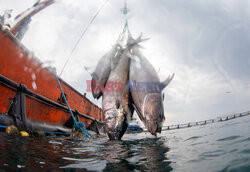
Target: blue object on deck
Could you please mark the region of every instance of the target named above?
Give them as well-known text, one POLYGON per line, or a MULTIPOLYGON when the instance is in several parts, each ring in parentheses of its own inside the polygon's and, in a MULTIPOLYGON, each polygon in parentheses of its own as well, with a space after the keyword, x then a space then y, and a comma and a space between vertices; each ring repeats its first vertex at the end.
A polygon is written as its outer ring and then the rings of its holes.
POLYGON ((63 135, 70 135, 70 133, 64 132, 54 132, 46 131, 42 131, 46 134, 50 134, 63 135))
POLYGON ((138 125, 129 125, 127 129, 127 132, 132 133, 140 133, 144 130, 138 125))
POLYGON ((6 128, 8 126, 0 125, 0 128, 6 128))

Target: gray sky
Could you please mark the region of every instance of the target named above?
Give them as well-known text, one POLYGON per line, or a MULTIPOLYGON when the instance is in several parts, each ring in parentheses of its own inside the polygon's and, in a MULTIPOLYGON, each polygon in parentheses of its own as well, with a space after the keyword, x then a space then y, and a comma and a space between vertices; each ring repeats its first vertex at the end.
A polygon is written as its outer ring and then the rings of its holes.
MULTIPOLYGON (((153 65, 157 71, 160 69, 159 75, 162 80, 172 73, 176 74, 171 84, 164 90, 165 94, 164 107, 165 105, 166 124, 181 123, 200 120, 250 110, 250 21, 250 1, 244 0, 211 0, 207 1, 195 0, 127 0, 130 11, 129 16, 129 27, 131 32, 135 37, 142 33, 150 39, 142 44, 144 48, 141 51, 153 65)), ((58 1, 34 17, 29 29, 22 42, 29 49, 47 65, 55 66, 59 74, 63 65, 84 28, 104 1, 100 0, 58 0, 58 1)), ((124 25, 124 19, 119 11, 123 5, 123 0, 110 0, 91 26, 77 48, 61 77, 82 93, 86 91, 86 80, 90 79, 89 75, 84 69, 84 65, 94 69, 97 62, 111 47, 115 42, 124 25)), ((0 12, 7 8, 14 9, 13 13, 17 14, 29 7, 36 1, 33 0, 0 0, 0 12)), ((100 106, 101 101, 94 101, 91 94, 87 92, 87 97, 100 106)))

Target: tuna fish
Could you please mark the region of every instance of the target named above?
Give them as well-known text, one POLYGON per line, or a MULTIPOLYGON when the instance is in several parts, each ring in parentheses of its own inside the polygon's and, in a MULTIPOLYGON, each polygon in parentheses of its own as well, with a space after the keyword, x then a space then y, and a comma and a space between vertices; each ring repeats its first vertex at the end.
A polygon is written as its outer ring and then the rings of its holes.
MULTIPOLYGON (((129 92, 126 84, 129 76, 129 71, 131 52, 130 54, 131 49, 134 45, 138 45, 138 43, 143 40, 139 39, 139 38, 132 43, 126 42, 126 47, 120 55, 119 59, 120 59, 117 65, 110 73, 108 80, 105 86, 105 92, 103 93, 102 106, 106 128, 107 134, 111 140, 120 140, 127 128, 128 124, 128 119, 132 116, 134 109, 132 102, 132 98, 129 92)), ((125 40, 129 38, 126 37, 130 37, 129 31, 124 37, 125 40)))
MULTIPOLYGON (((164 114, 163 97, 162 90, 170 83, 174 76, 174 74, 168 77, 164 82, 160 82, 159 78, 156 71, 151 64, 141 53, 137 44, 131 50, 132 55, 131 59, 129 75, 131 92, 136 112, 138 113, 139 117, 143 122, 148 131, 153 135, 156 135, 157 132, 161 134, 162 124, 164 119, 164 114)), ((132 36, 130 39, 133 41, 132 36)))
POLYGON ((140 47, 139 43, 145 40, 141 39, 141 36, 134 40, 128 31, 126 33, 122 33, 117 42, 107 54, 101 58, 96 67, 95 72, 92 73, 92 93, 94 97, 98 99, 102 96, 102 107, 104 118, 106 131, 110 140, 120 140, 126 131, 128 124, 128 120, 132 115, 135 108, 140 118, 150 133, 154 135, 158 132, 161 133, 162 123, 164 119, 163 96, 162 91, 171 81, 174 75, 173 75, 161 83, 155 70, 148 60, 140 53, 139 48, 140 47), (144 84, 144 89, 141 90, 142 84, 144 84), (127 80, 130 80, 129 84, 126 84, 127 80))
POLYGON ((91 74, 92 78, 91 84, 92 90, 92 94, 94 98, 99 99, 102 95, 102 88, 103 90, 105 86, 111 71, 117 65, 119 61, 124 48, 123 47, 122 42, 124 38, 124 36, 125 35, 121 34, 118 39, 116 43, 108 53, 107 53, 99 60, 94 72, 91 74))
POLYGON ((105 88, 105 92, 103 93, 102 106, 103 113, 106 127, 106 131, 111 141, 112 140, 120 140, 123 135, 127 129, 128 123, 127 115, 131 113, 129 109, 126 105, 126 95, 127 97, 126 88, 126 84, 125 84, 128 79, 129 63, 129 52, 126 48, 122 54, 119 62, 115 68, 111 71, 106 84, 105 88))

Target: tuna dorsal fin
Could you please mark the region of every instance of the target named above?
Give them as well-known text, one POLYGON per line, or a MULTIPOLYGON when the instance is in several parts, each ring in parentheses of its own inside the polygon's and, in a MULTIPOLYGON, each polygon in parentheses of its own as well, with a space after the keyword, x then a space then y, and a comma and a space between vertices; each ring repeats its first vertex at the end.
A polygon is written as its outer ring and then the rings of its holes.
POLYGON ((162 82, 161 82, 160 86, 161 90, 162 90, 171 82, 174 77, 175 74, 174 73, 171 75, 169 75, 167 79, 162 82))

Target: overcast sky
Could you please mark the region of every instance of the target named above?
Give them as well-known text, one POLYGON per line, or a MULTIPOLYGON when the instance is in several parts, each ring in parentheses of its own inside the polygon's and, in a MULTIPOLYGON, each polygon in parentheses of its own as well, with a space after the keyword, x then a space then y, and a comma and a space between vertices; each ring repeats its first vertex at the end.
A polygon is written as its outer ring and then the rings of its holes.
MULTIPOLYGON (((142 33, 150 39, 142 44, 144 48, 141 50, 159 73, 161 80, 165 79, 169 74, 175 73, 175 77, 171 84, 164 90, 165 96, 164 107, 165 105, 166 124, 174 124, 213 118, 239 112, 250 110, 250 9, 250 0, 211 0, 207 1, 195 0, 127 0, 130 11, 129 16, 129 28, 134 37, 142 33)), ((100 0, 58 0, 57 2, 33 17, 28 31, 22 41, 24 45, 36 55, 46 65, 56 66, 58 74, 83 30, 104 1, 100 0)), ((124 19, 120 12, 123 5, 123 0, 110 0, 93 23, 81 41, 61 77, 83 94, 86 90, 86 80, 90 79, 89 75, 84 69, 84 65, 94 69, 97 62, 112 46, 122 31, 124 23, 124 19)), ((0 0, 0 12, 7 8, 14 8, 13 15, 18 14, 33 4, 35 0, 0 0)), ((88 98, 101 106, 101 101, 94 101, 91 94, 87 93, 88 98)))

